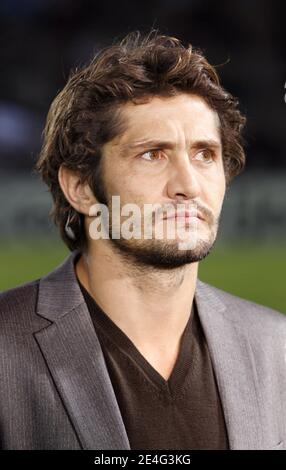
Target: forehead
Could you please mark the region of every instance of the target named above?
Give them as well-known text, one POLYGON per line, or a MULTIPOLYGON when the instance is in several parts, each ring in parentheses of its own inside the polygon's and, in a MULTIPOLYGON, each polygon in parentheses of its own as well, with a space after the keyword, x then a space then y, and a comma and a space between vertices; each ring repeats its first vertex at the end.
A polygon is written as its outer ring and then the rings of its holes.
POLYGON ((131 102, 122 105, 121 109, 122 117, 126 124, 126 129, 124 133, 116 139, 116 143, 121 144, 127 143, 131 140, 138 140, 148 138, 179 138, 184 136, 191 140, 199 138, 199 139, 212 138, 220 139, 220 123, 218 115, 205 101, 204 99, 196 95, 183 93, 172 97, 152 97, 148 102, 140 104, 135 104, 131 102))

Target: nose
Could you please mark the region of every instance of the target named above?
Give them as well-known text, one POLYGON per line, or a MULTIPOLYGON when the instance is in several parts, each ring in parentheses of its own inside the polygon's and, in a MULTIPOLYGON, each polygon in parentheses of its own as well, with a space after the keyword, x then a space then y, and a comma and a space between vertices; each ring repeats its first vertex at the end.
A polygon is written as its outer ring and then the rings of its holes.
POLYGON ((176 166, 171 169, 171 176, 168 182, 167 190, 168 194, 168 197, 174 200, 179 199, 185 200, 193 199, 200 194, 200 183, 197 175, 188 158, 179 162, 176 166))

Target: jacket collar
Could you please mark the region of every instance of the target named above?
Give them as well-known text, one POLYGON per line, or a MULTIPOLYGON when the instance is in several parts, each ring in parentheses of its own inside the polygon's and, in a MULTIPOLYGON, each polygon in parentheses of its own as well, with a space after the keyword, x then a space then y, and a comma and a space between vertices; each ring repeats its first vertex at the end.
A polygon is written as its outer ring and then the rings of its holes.
MULTIPOLYGON (((70 254, 60 266, 40 280, 37 313, 52 322, 49 326, 35 333, 35 337, 44 356, 57 388, 72 422, 83 449, 130 449, 130 445, 106 366, 102 350, 76 277, 74 263, 81 253, 76 250, 70 254)), ((256 382, 257 373, 253 364, 251 347, 247 334, 238 322, 233 321, 230 309, 217 293, 216 289, 198 279, 195 292, 195 300, 200 320, 205 334, 213 365, 222 404, 231 449, 263 449, 262 426, 260 414, 260 397, 257 391, 260 386, 256 382)))

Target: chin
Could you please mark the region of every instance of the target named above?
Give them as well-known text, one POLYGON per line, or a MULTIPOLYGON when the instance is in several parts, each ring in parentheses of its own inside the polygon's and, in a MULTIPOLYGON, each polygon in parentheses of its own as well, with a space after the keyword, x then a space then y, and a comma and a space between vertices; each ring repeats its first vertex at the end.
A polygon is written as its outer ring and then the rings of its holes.
POLYGON ((181 241, 173 240, 171 244, 166 241, 161 242, 152 240, 142 241, 135 240, 113 239, 111 241, 113 249, 127 262, 130 262, 135 265, 148 266, 159 269, 175 269, 193 263, 198 262, 205 258, 209 253, 214 245, 214 241, 199 239, 197 242, 195 247, 191 249, 180 250, 177 243, 181 241))

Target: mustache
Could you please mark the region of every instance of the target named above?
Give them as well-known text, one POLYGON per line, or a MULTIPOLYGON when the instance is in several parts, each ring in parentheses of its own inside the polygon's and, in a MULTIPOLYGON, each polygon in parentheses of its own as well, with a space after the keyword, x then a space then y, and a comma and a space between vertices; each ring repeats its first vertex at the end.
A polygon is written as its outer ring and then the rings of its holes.
POLYGON ((209 221, 213 223, 215 221, 215 217, 213 213, 209 208, 202 204, 197 202, 181 203, 173 203, 163 204, 161 209, 160 207, 157 212, 153 212, 159 216, 161 216, 168 215, 168 211, 170 213, 174 213, 188 211, 190 212, 197 211, 202 214, 203 218, 207 221, 209 221))
MULTIPOLYGON (((180 202, 158 203, 144 203, 139 205, 133 202, 130 204, 135 204, 145 216, 162 218, 171 214, 187 211, 191 212, 197 211, 201 214, 205 221, 213 225, 217 220, 212 210, 202 203, 197 201, 192 201, 190 202, 180 202)), ((97 217, 101 215, 101 210, 99 210, 90 214, 94 217, 97 217)), ((112 212, 112 202, 108 200, 107 209, 112 212)), ((119 203, 119 209, 121 213, 122 207, 119 203)))

